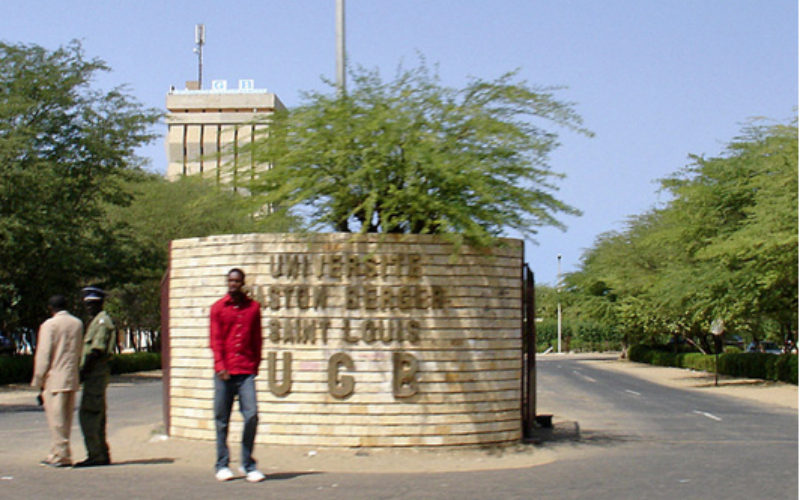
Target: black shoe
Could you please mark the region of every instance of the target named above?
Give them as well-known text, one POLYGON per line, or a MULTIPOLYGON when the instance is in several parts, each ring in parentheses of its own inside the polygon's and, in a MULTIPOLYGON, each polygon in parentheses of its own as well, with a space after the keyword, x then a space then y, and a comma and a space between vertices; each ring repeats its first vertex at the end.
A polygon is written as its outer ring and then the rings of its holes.
POLYGON ((40 465, 49 467, 54 468, 65 468, 73 466, 69 463, 61 462, 51 462, 46 460, 42 460, 41 462, 40 460, 40 465))
POLYGON ((72 467, 86 467, 103 466, 110 465, 110 461, 108 458, 102 459, 92 458, 88 458, 80 462, 75 463, 72 467))

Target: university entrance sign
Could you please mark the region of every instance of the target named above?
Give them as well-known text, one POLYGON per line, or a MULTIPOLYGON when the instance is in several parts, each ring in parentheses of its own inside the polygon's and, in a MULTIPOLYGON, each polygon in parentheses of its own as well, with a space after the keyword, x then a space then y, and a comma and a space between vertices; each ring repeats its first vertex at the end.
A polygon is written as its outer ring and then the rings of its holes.
MULTIPOLYGON (((171 436, 213 440, 213 364, 208 342, 209 307, 226 292, 225 275, 234 266, 246 271, 249 294, 262 305, 263 361, 256 382, 259 404, 259 443, 328 446, 406 446, 473 445, 508 442, 520 440, 521 273, 523 248, 520 240, 504 240, 505 245, 488 253, 465 248, 455 257, 451 245, 430 235, 277 234, 247 234, 177 240, 172 243, 169 274, 167 355, 169 426, 171 436)), ((235 436, 239 424, 235 417, 231 425, 235 436)))

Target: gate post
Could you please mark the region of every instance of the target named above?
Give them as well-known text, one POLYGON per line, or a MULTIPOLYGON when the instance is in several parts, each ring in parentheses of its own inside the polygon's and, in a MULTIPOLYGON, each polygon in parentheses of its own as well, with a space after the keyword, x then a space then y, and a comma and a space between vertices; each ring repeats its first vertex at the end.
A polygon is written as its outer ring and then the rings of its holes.
POLYGON ((523 291, 522 296, 523 321, 522 326, 523 345, 522 362, 522 407, 523 439, 533 438, 536 418, 536 366, 535 362, 536 346, 535 311, 535 282, 533 273, 528 265, 524 263, 523 267, 522 286, 523 291))
POLYGON ((171 418, 170 409, 170 335, 169 300, 169 292, 171 263, 172 243, 170 240, 168 251, 167 268, 161 282, 160 310, 161 312, 161 346, 162 368, 162 406, 164 429, 166 435, 170 435, 170 422, 171 418))

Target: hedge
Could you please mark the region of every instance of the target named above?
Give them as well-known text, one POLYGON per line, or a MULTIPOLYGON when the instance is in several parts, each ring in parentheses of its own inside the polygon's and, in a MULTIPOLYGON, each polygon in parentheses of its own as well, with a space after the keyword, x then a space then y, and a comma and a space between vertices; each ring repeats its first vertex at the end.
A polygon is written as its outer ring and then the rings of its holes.
POLYGON ((134 353, 113 355, 109 362, 112 374, 120 374, 161 369, 161 354, 149 352, 136 352, 134 353))
MULTIPOLYGON (((794 354, 777 355, 765 353, 724 353, 719 355, 719 373, 726 375, 738 377, 755 378, 798 384, 798 356, 794 354)), ((669 366, 713 372, 715 368, 715 356, 698 353, 673 353, 662 347, 658 346, 634 345, 628 351, 628 356, 630 360, 661 366, 669 366)))
MULTIPOLYGON (((567 320, 562 323, 562 349, 578 352, 584 352, 618 350, 622 348, 622 336, 617 330, 596 322, 579 320, 567 320)), ((557 320, 551 319, 545 319, 536 325, 537 343, 537 351, 541 352, 550 347, 556 348, 558 335, 557 320)))
POLYGON ((19 356, 0 356, 0 384, 19 383, 30 383, 33 371, 33 356, 29 355, 21 355, 19 356))
MULTIPOLYGON (((142 371, 156 370, 161 368, 161 353, 138 352, 127 354, 116 354, 112 356, 109 362, 112 374, 118 374, 142 371)), ((0 356, 0 385, 12 383, 29 383, 33 373, 33 355, 20 355, 18 356, 0 356)))

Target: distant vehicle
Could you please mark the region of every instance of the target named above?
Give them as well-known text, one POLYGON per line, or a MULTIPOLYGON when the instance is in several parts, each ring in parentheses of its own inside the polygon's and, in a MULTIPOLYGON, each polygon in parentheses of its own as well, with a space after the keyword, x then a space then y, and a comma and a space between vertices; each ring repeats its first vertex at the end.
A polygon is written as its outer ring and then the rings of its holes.
POLYGON ((759 352, 774 354, 781 354, 784 352, 782 350, 776 343, 767 341, 763 341, 759 343, 751 342, 748 346, 746 352, 750 353, 759 352))
POLYGON ((16 347, 15 342, 11 339, 0 333, 0 355, 14 355, 16 352, 16 347))
POLYGON ((723 337, 723 341, 726 346, 733 346, 741 348, 745 347, 744 346, 744 341, 741 336, 734 334, 730 335, 726 335, 723 337))

